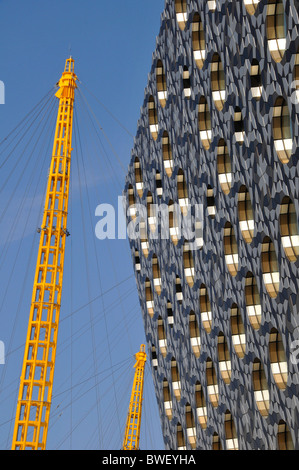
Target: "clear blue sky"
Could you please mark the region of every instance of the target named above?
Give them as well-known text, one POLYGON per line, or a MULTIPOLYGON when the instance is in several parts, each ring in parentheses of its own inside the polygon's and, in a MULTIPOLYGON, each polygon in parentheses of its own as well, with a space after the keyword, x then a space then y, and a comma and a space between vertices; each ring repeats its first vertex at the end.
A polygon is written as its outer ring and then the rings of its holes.
MULTIPOLYGON (((0 0, 0 80, 4 81, 6 89, 6 104, 0 106, 0 142, 59 80, 70 51, 75 60, 76 72, 81 82, 80 88, 96 116, 93 129, 87 117, 87 108, 82 94, 76 106, 77 120, 80 131, 76 135, 77 148, 74 152, 71 209, 68 226, 71 232, 67 247, 64 289, 48 445, 48 449, 120 449, 133 378, 133 356, 145 339, 128 240, 113 240, 101 242, 95 238, 94 229, 97 221, 94 212, 99 203, 109 203, 115 206, 124 186, 125 171, 129 163, 146 84, 165 0, 84 0, 0 0)), ((48 127, 44 116, 45 131, 36 147, 37 130, 26 145, 21 143, 10 155, 8 149, 0 154, 0 163, 9 155, 8 161, 0 172, 0 254, 3 258, 0 275, 0 340, 6 344, 6 365, 0 365, 0 449, 10 448, 19 378, 28 319, 38 242, 37 229, 50 158, 42 164, 42 155, 51 139, 51 124, 56 123, 54 110, 48 127)), ((149 366, 147 370, 141 449, 163 448, 158 411, 149 366)))

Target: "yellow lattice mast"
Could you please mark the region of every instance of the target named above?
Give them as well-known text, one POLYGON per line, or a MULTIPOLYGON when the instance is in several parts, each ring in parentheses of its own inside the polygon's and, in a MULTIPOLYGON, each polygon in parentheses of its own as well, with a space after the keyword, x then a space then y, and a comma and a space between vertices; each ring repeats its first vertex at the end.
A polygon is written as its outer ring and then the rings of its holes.
POLYGON ((146 360, 145 345, 141 345, 140 350, 135 356, 136 359, 134 379, 126 425, 123 443, 122 450, 139 450, 140 433, 142 409, 144 379, 144 372, 146 360))
POLYGON ((48 429, 53 383, 63 277, 65 247, 66 237, 68 236, 67 221, 72 143, 73 115, 74 98, 77 78, 74 72, 74 60, 70 57, 66 62, 65 69, 58 84, 59 88, 55 96, 59 99, 59 104, 53 149, 43 216, 42 226, 40 232, 40 241, 33 290, 29 321, 21 376, 12 445, 12 449, 24 449, 45 450, 48 429))

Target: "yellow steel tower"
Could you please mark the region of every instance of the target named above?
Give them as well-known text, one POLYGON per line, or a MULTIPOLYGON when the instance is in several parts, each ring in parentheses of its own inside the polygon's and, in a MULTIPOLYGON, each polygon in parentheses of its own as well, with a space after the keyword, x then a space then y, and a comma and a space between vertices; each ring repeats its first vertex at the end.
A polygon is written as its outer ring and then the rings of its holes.
POLYGON ((140 433, 142 409, 144 377, 144 371, 146 360, 145 345, 141 345, 140 350, 135 356, 136 359, 134 379, 126 425, 123 443, 122 450, 139 450, 140 433))
POLYGON ((40 232, 40 241, 33 290, 28 329, 23 362, 12 445, 12 449, 26 449, 45 450, 48 429, 53 383, 63 276, 65 245, 67 234, 67 221, 72 143, 73 115, 74 98, 77 78, 74 72, 74 60, 70 57, 66 62, 65 69, 58 84, 59 88, 55 96, 59 99, 59 104, 52 157, 49 173, 42 226, 40 232))

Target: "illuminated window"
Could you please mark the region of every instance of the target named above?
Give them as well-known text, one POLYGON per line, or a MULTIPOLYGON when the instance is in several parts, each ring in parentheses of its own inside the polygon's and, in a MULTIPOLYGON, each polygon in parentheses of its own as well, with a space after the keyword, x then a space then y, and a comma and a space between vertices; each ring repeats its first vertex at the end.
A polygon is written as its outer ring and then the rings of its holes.
POLYGON ((214 194, 213 188, 210 186, 208 186, 207 189, 207 211, 209 216, 213 219, 215 218, 216 214, 216 208, 214 194))
POLYGON ((173 162, 172 153, 169 136, 167 131, 164 131, 162 139, 162 151, 164 166, 166 173, 168 177, 171 177, 173 170, 173 162))
POLYGON ((207 427, 207 423, 208 419, 207 414, 207 409, 203 388, 199 382, 197 382, 195 388, 195 394, 196 408, 198 421, 202 429, 206 429, 207 427))
POLYGON ((216 0, 209 0, 207 1, 209 10, 214 11, 215 11, 216 7, 216 0))
POLYGON ((239 448, 237 434, 233 418, 229 410, 227 410, 225 414, 225 432, 226 446, 226 450, 229 451, 238 450, 239 448))
POLYGON ((162 107, 165 107, 167 99, 167 89, 166 78, 162 61, 158 59, 156 70, 157 91, 159 100, 162 107))
POLYGON ((260 100, 262 93, 262 86, 261 71, 260 69, 259 62, 255 59, 252 60, 250 73, 251 81, 251 89, 252 95, 256 100, 260 100))
POLYGON ((176 275, 175 287, 176 297, 177 301, 181 304, 183 299, 183 296, 181 282, 180 278, 177 276, 176 275))
POLYGON ((285 421, 281 420, 280 419, 278 426, 277 440, 277 444, 278 450, 294 450, 294 446, 291 434, 289 429, 285 421))
POLYGON ((200 288, 200 296, 199 301, 200 305, 201 319, 203 325, 207 333, 210 333, 212 328, 212 311, 210 302, 207 289, 205 285, 203 283, 200 288))
POLYGON ((159 171, 156 171, 156 175, 155 179, 156 183, 156 190, 158 197, 162 197, 163 191, 162 180, 161 175, 159 171))
POLYGON ((212 360, 208 357, 206 364, 207 387, 208 396, 210 401, 214 408, 218 406, 219 390, 216 373, 213 364, 212 360))
POLYGON ((278 331, 273 327, 270 332, 269 345, 269 350, 271 366, 272 373, 275 381, 278 387, 283 390, 287 387, 288 371, 288 367, 282 339, 278 331))
POLYGON ((258 5, 260 1, 261 0, 244 0, 244 3, 246 8, 249 14, 250 13, 252 15, 254 14, 258 5))
POLYGON ((177 442, 178 450, 185 450, 187 449, 185 440, 184 436, 183 429, 180 423, 178 423, 177 426, 177 442))
POLYGON ((172 306, 171 302, 168 299, 167 304, 167 315, 168 325, 172 328, 174 324, 174 318, 172 306))
POLYGON ((163 320, 161 316, 159 316, 158 321, 158 332, 159 346, 161 353, 164 356, 162 357, 166 357, 167 353, 167 340, 165 331, 164 326, 163 320))
POLYGON ((157 370, 158 366, 158 361, 157 356, 156 349, 154 345, 152 345, 151 353, 152 359, 152 365, 155 370, 157 370))
POLYGON ((136 189, 139 196, 142 197, 143 193, 143 180, 142 176, 141 165, 139 160, 136 156, 134 164, 135 175, 135 179, 136 189))
POLYGON ((246 309, 247 315, 253 328, 257 330, 259 329, 261 325, 262 313, 262 309, 260 296, 256 280, 254 276, 251 272, 248 272, 246 276, 245 283, 245 289, 246 309))
POLYGON ((244 141, 245 134, 243 117, 242 116, 242 112, 240 108, 238 107, 235 108, 234 119, 234 127, 236 142, 240 144, 242 144, 244 141))
POLYGON ((175 8, 177 21, 179 26, 181 30, 184 30, 188 19, 187 8, 187 1, 185 0, 175 0, 175 8))
POLYGON ((152 136, 154 140, 157 140, 158 134, 158 119, 157 112, 154 99, 153 96, 150 96, 148 102, 148 111, 149 121, 150 131, 152 136))
POLYGON ((172 384, 173 392, 178 402, 181 398, 181 385, 179 373, 177 363, 174 357, 173 357, 171 361, 171 370, 172 384))
POLYGON ((180 216, 177 209, 177 205, 174 204, 173 201, 170 201, 168 206, 169 218, 169 226, 170 236, 172 241, 174 245, 177 245, 181 235, 181 231, 179 223, 180 219, 180 216))
POLYGON ((205 36, 203 25, 199 14, 195 13, 192 24, 192 39, 194 58, 197 65, 200 70, 202 68, 206 57, 206 53, 205 36))
POLYGON ((189 403, 187 403, 185 409, 186 420, 187 438, 192 449, 196 449, 196 429, 194 417, 193 413, 192 408, 189 403))
POLYGON ((202 143, 204 147, 207 151, 210 147, 212 135, 211 117, 208 104, 206 99, 203 95, 199 100, 198 111, 198 121, 200 137, 202 143))
POLYGON ((216 433, 213 434, 212 443, 212 450, 217 451, 218 451, 222 450, 222 446, 220 438, 218 434, 216 433))
POLYGON ((191 87, 190 74, 187 66, 184 66, 183 71, 183 81, 184 97, 188 99, 191 97, 191 87))
POLYGON ((279 291, 280 279, 277 258, 273 242, 271 240, 269 237, 265 237, 262 244, 262 265, 263 277, 264 283, 270 297, 275 298, 277 297, 279 291))
POLYGON ((223 66, 219 54, 215 53, 212 58, 211 67, 211 84, 213 100, 214 100, 216 108, 220 111, 222 110, 226 99, 226 93, 225 76, 223 66))
POLYGON ((273 135, 275 148, 279 158, 283 164, 288 163, 292 154, 293 140, 293 136, 292 125, 290 117, 289 110, 286 100, 282 97, 278 97, 275 102, 273 113, 273 135))
POLYGON ((218 357, 220 373, 221 373, 223 380, 226 384, 229 384, 231 380, 231 360, 227 342, 223 333, 221 331, 218 336, 218 357))
POLYGON ((129 213, 130 217, 134 220, 136 217, 136 202, 135 198, 134 189, 132 185, 129 185, 128 190, 129 208, 129 213))
POLYGON ((149 244, 147 234, 147 223, 142 219, 140 222, 140 236, 141 246, 144 256, 147 258, 149 254, 149 244))
POLYGON ((135 268, 137 272, 140 272, 141 268, 140 259, 140 255, 138 250, 135 250, 134 256, 135 268))
POLYGON ((189 206, 188 195, 188 190, 183 170, 181 168, 178 172, 177 178, 177 182, 178 200, 183 216, 187 215, 189 206))
POLYGON ((281 203, 280 218, 280 227, 282 244, 285 252, 288 258, 291 262, 295 262, 297 260, 299 253, 299 234, 297 216, 295 206, 292 200, 287 196, 285 196, 281 203))
POLYGON ((157 222, 156 215, 154 201, 151 192, 148 192, 146 202, 147 200, 147 208, 148 224, 150 228, 150 229, 154 234, 156 231, 157 222))
POLYGON ((190 287, 193 287, 194 283, 194 277, 195 273, 194 264, 193 254, 191 250, 190 249, 189 243, 185 242, 183 248, 183 249, 184 271, 187 282, 190 287))
POLYGON ((161 273, 158 260, 156 255, 153 255, 152 264, 153 275, 153 279, 154 287, 158 295, 162 294, 161 293, 161 286, 162 282, 161 277, 161 273))
POLYGON ((268 46, 271 54, 273 58, 276 62, 281 62, 285 52, 286 48, 286 36, 287 30, 286 23, 286 19, 284 7, 283 0, 268 0, 267 13, 267 30, 268 46))
POLYGON ((147 278, 145 282, 145 288, 146 304, 147 310, 150 316, 153 317, 154 313, 154 300, 151 285, 150 280, 147 278))
POLYGON ((236 239, 234 234, 234 230, 230 222, 226 222, 224 229, 224 249, 226 265, 227 265, 229 273, 233 276, 237 275, 239 261, 238 250, 236 239))
POLYGON ((251 243, 254 235, 254 217, 253 210, 251 202, 250 195, 246 187, 247 186, 241 186, 238 196, 238 207, 239 221, 240 229, 244 239, 247 243, 251 243))
POLYGON ((172 418, 172 403, 169 385, 167 380, 164 377, 163 384, 163 391, 164 405, 165 413, 168 419, 171 420, 172 418))
POLYGON ((199 326, 197 320, 196 315, 193 310, 192 312, 191 310, 189 317, 189 329, 191 346, 194 354, 197 358, 200 356, 201 348, 201 343, 199 326))
POLYGON ((224 139, 220 139, 218 144, 217 151, 217 159, 218 175, 220 184, 224 194, 229 194, 232 184, 232 175, 231 160, 226 143, 225 143, 224 139))
POLYGON ((233 304, 231 310, 231 326, 232 342, 236 353, 239 358, 243 358, 245 354, 246 350, 246 335, 243 321, 239 307, 235 304, 233 304))
POLYGON ((253 365, 253 373, 252 371, 253 384, 255 400, 259 411, 260 411, 261 415, 265 417, 268 416, 270 403, 269 398, 269 392, 268 385, 265 374, 263 366, 259 359, 255 359, 253 365))

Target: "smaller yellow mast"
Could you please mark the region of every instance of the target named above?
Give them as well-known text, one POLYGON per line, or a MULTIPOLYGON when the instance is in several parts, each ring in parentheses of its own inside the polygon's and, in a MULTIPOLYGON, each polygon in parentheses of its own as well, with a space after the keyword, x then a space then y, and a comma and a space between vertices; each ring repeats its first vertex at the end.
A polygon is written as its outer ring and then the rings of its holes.
POLYGON ((135 371, 134 379, 131 396, 125 431, 125 434, 123 442, 122 450, 139 450, 140 433, 143 395, 144 377, 144 372, 146 360, 145 345, 141 345, 140 350, 135 356, 136 360, 136 364, 134 365, 135 371))

